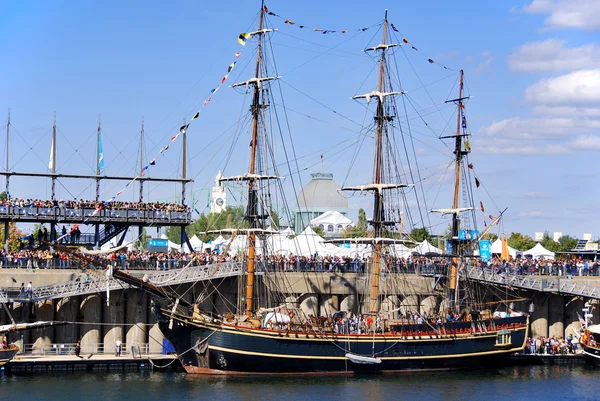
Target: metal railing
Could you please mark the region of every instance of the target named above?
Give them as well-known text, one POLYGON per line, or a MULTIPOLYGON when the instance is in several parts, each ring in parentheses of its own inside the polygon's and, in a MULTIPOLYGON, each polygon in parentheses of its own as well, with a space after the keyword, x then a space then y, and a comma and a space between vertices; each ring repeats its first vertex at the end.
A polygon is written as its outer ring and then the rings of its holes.
POLYGON ((555 292, 583 296, 590 298, 600 299, 600 291, 599 287, 580 282, 579 281, 565 278, 554 278, 531 275, 520 275, 504 272, 492 268, 472 267, 465 269, 466 275, 469 279, 490 283, 544 292, 555 292))
MULTIPOLYGON (((41 355, 48 356, 75 355, 75 351, 76 343, 53 343, 40 345, 34 344, 23 344, 19 353, 25 355, 41 355)), ((81 353, 89 353, 107 355, 116 355, 116 345, 109 345, 102 343, 97 343, 90 346, 86 345, 82 345, 81 349, 81 353)), ((149 355, 150 348, 149 343, 143 343, 127 344, 123 343, 121 346, 121 355, 129 355, 132 351, 132 346, 139 347, 140 355, 149 355)))
MULTIPOLYGON (((11 287, 0 289, 5 293, 8 300, 13 302, 26 301, 41 301, 51 299, 58 299, 71 296, 91 294, 114 290, 127 289, 132 286, 98 271, 98 276, 89 276, 85 279, 79 279, 41 286, 33 287, 31 296, 16 287, 11 287)), ((236 276, 244 274, 242 262, 222 262, 217 268, 217 264, 209 265, 197 265, 186 268, 152 272, 145 275, 148 281, 156 286, 173 285, 219 278, 236 276)))
POLYGON ((61 206, 47 207, 23 206, 0 206, 0 219, 26 220, 47 221, 80 222, 84 220, 103 223, 108 221, 138 223, 161 222, 191 223, 191 212, 184 212, 153 210, 121 209, 116 210, 104 209, 94 214, 96 208, 69 208, 61 206))

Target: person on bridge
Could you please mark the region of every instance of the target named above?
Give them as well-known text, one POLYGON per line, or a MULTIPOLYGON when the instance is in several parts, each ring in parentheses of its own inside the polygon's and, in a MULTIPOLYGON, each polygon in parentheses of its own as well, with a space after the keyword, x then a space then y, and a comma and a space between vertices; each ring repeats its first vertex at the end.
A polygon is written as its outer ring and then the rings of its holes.
POLYGON ((115 347, 116 351, 116 356, 119 357, 121 356, 121 353, 122 343, 120 339, 118 339, 117 338, 115 347))
POLYGON ((31 301, 32 297, 32 281, 30 281, 27 286, 27 296, 31 301))

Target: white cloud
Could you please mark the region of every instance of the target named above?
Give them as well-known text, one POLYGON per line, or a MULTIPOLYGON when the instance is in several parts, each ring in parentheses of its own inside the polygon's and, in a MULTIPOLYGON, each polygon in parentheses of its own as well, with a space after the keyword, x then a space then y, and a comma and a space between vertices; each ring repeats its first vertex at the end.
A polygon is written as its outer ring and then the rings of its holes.
POLYGON ((534 156, 552 155, 559 154, 569 153, 569 149, 557 144, 550 144, 528 140, 506 139, 493 139, 487 138, 485 139, 477 139, 473 141, 473 147, 476 152, 484 154, 507 155, 534 156))
POLYGON ((551 199, 553 194, 541 192, 528 192, 523 194, 520 194, 516 197, 523 199, 551 199))
POLYGON ((549 14, 545 21, 547 26, 553 28, 572 28, 588 30, 594 30, 600 28, 600 1, 596 0, 533 0, 531 4, 523 9, 527 12, 541 14, 549 14))
POLYGON ((585 136, 579 136, 571 145, 572 149, 585 150, 600 150, 600 137, 591 135, 585 136))
POLYGON ((565 75, 543 80, 527 88, 525 92, 525 97, 528 101, 541 104, 572 104, 595 103, 600 103, 600 68, 595 69, 583 70, 573 72, 565 75))
POLYGON ((517 71, 532 72, 536 73, 541 72, 560 72, 591 68, 600 65, 600 47, 593 43, 586 44, 580 47, 566 48, 564 40, 550 39, 547 40, 529 43, 523 45, 507 58, 510 69, 517 71))
POLYGON ((546 139, 553 139, 565 137, 573 134, 574 131, 585 132, 600 128, 600 120, 588 119, 581 119, 569 117, 561 117, 527 118, 513 117, 504 120, 492 122, 489 126, 481 128, 480 135, 486 137, 491 137, 499 139, 516 139, 523 140, 546 139))
POLYGON ((575 118, 573 117, 596 118, 600 118, 600 108, 586 107, 558 106, 541 105, 535 106, 532 110, 532 114, 536 115, 551 116, 557 116, 575 118))
POLYGON ((480 64, 479 63, 475 69, 475 72, 479 73, 490 67, 491 64, 493 60, 491 53, 487 52, 482 52, 483 60, 480 64))
POLYGON ((536 211, 522 212, 521 212, 517 215, 520 217, 524 217, 537 218, 548 217, 544 213, 538 210, 534 210, 536 211))

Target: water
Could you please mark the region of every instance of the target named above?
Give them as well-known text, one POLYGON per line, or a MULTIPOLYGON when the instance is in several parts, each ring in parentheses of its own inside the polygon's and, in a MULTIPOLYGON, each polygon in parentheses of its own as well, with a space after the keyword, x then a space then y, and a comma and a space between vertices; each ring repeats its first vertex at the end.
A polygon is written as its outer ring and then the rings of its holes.
POLYGON ((538 366, 532 367, 515 367, 498 370, 369 376, 334 377, 203 377, 174 373, 149 372, 116 374, 108 373, 70 373, 31 375, 20 374, 0 375, 0 400, 91 400, 114 401, 154 400, 169 401, 208 400, 212 401, 259 400, 271 401, 354 400, 384 401, 397 400, 425 401, 434 400, 462 401, 469 400, 501 401, 518 400, 569 400, 586 401, 599 400, 600 369, 595 370, 587 367, 538 366))

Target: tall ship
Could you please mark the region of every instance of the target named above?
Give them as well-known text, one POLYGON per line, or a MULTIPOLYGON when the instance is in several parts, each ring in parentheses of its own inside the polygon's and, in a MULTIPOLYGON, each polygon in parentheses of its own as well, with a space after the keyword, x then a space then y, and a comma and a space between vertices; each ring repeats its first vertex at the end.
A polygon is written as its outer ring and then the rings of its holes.
MULTIPOLYGON (((459 97, 448 101, 456 105, 457 117, 456 133, 440 139, 452 142, 454 173, 454 195, 450 206, 436 211, 451 217, 448 245, 443 257, 448 270, 431 274, 435 282, 431 295, 442 302, 434 312, 420 309, 404 310, 386 301, 389 293, 415 294, 411 279, 415 274, 404 269, 398 252, 417 243, 403 229, 402 205, 406 199, 406 193, 414 190, 415 182, 406 182, 409 175, 402 173, 399 146, 401 139, 395 137, 394 129, 398 129, 396 98, 405 94, 393 87, 391 55, 401 44, 393 43, 386 11, 381 27, 381 42, 365 50, 372 55, 377 64, 378 78, 370 92, 353 97, 376 109, 364 138, 373 138, 373 164, 372 181, 366 184, 354 183, 342 187, 343 192, 368 194, 372 199, 372 216, 368 221, 369 228, 360 235, 328 241, 328 247, 344 241, 356 249, 369 249, 369 255, 363 269, 349 273, 356 278, 357 304, 323 317, 300 306, 302 294, 290 294, 276 285, 285 281, 285 269, 272 269, 267 262, 276 249, 268 239, 279 233, 274 230, 270 190, 280 188, 280 175, 270 153, 275 148, 270 141, 268 112, 273 103, 271 85, 280 77, 267 74, 266 44, 273 32, 265 23, 270 11, 263 5, 260 10, 258 29, 250 34, 241 34, 244 40, 255 40, 257 52, 253 78, 232 86, 245 88, 251 98, 249 167, 246 173, 219 179, 244 184, 247 188, 247 201, 243 225, 218 232, 229 237, 229 242, 244 243, 243 251, 236 256, 243 269, 237 304, 230 303, 230 310, 216 313, 202 309, 200 299, 187 305, 173 300, 156 300, 151 307, 161 331, 173 346, 185 370, 191 374, 343 374, 480 368, 502 363, 505 357, 523 349, 528 335, 528 316, 507 310, 500 316, 494 317, 460 275, 466 265, 477 260, 474 251, 478 239, 465 236, 466 222, 475 220, 468 174, 469 135, 464 124, 463 72, 459 74, 459 97)), ((308 274, 297 274, 295 280, 308 280, 308 274)))

